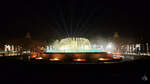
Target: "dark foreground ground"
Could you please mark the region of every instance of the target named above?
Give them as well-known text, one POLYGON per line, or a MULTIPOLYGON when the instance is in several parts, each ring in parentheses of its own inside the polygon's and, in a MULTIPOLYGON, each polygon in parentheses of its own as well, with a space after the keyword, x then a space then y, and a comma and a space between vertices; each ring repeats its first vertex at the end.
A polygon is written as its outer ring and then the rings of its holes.
POLYGON ((121 84, 141 83, 148 83, 150 76, 150 68, 149 70, 150 62, 150 57, 140 57, 140 59, 138 59, 130 61, 121 62, 110 64, 101 63, 101 64, 57 64, 58 63, 52 64, 40 63, 36 63, 25 61, 20 60, 16 59, 17 60, 0 59, 0 84, 13 84, 11 83, 18 84, 82 84, 104 84, 109 83, 116 84, 114 83, 121 84), (144 73, 148 79, 147 80, 143 79, 144 73))

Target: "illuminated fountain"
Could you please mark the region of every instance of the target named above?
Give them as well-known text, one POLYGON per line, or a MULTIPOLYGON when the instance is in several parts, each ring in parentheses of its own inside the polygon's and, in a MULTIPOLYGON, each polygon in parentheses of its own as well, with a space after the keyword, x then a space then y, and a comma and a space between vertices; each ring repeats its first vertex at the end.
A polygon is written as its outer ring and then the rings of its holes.
POLYGON ((42 59, 49 59, 51 61, 63 61, 64 63, 65 59, 75 61, 87 61, 87 56, 88 58, 89 59, 95 59, 92 61, 96 60, 105 61, 112 60, 113 57, 112 53, 114 52, 112 52, 115 48, 115 47, 111 42, 105 43, 103 43, 99 42, 99 45, 94 44, 92 45, 88 39, 84 38, 79 38, 79 37, 77 38, 66 38, 59 40, 61 41, 57 40, 51 45, 47 45, 45 51, 45 55, 39 56, 32 56, 35 58, 39 60, 42 59))
POLYGON ((91 47, 93 46, 91 45, 89 40, 85 38, 66 38, 61 40, 59 40, 61 41, 57 40, 51 45, 53 46, 48 46, 46 47, 46 51, 47 53, 56 52, 67 52, 65 53, 72 52, 101 52, 101 50, 91 47))

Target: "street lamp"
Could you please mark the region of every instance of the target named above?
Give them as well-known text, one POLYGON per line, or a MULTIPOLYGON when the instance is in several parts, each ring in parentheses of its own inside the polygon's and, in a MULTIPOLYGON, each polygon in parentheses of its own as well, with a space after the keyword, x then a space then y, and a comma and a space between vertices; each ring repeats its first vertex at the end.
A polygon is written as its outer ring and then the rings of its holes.
POLYGON ((149 53, 149 47, 147 46, 149 46, 147 42, 146 44, 147 52, 147 56, 149 53))

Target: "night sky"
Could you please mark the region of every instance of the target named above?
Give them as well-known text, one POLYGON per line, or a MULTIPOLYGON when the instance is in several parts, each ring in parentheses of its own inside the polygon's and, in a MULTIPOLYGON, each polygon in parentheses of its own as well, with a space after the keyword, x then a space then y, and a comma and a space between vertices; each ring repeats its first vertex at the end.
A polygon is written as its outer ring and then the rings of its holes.
POLYGON ((149 37, 149 32, 148 28, 150 27, 149 22, 150 24, 150 6, 148 2, 141 1, 135 0, 117 0, 119 1, 113 0, 45 0, 40 0, 42 1, 36 0, 4 0, 0 2, 0 37, 1 39, 18 38, 24 38, 25 34, 30 31, 32 38, 37 39, 48 39, 63 38, 69 36, 80 36, 89 38, 98 37, 102 37, 107 38, 111 36, 112 36, 113 32, 119 32, 120 36, 123 37, 135 37, 139 35, 143 35, 145 38, 149 37))

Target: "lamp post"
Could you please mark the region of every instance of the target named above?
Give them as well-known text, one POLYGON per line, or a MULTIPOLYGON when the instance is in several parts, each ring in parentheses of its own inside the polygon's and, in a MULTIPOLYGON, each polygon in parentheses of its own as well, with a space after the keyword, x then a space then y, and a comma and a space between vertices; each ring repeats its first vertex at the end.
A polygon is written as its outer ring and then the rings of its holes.
POLYGON ((149 55, 149 48, 148 45, 149 47, 148 43, 146 43, 147 55, 149 55))

